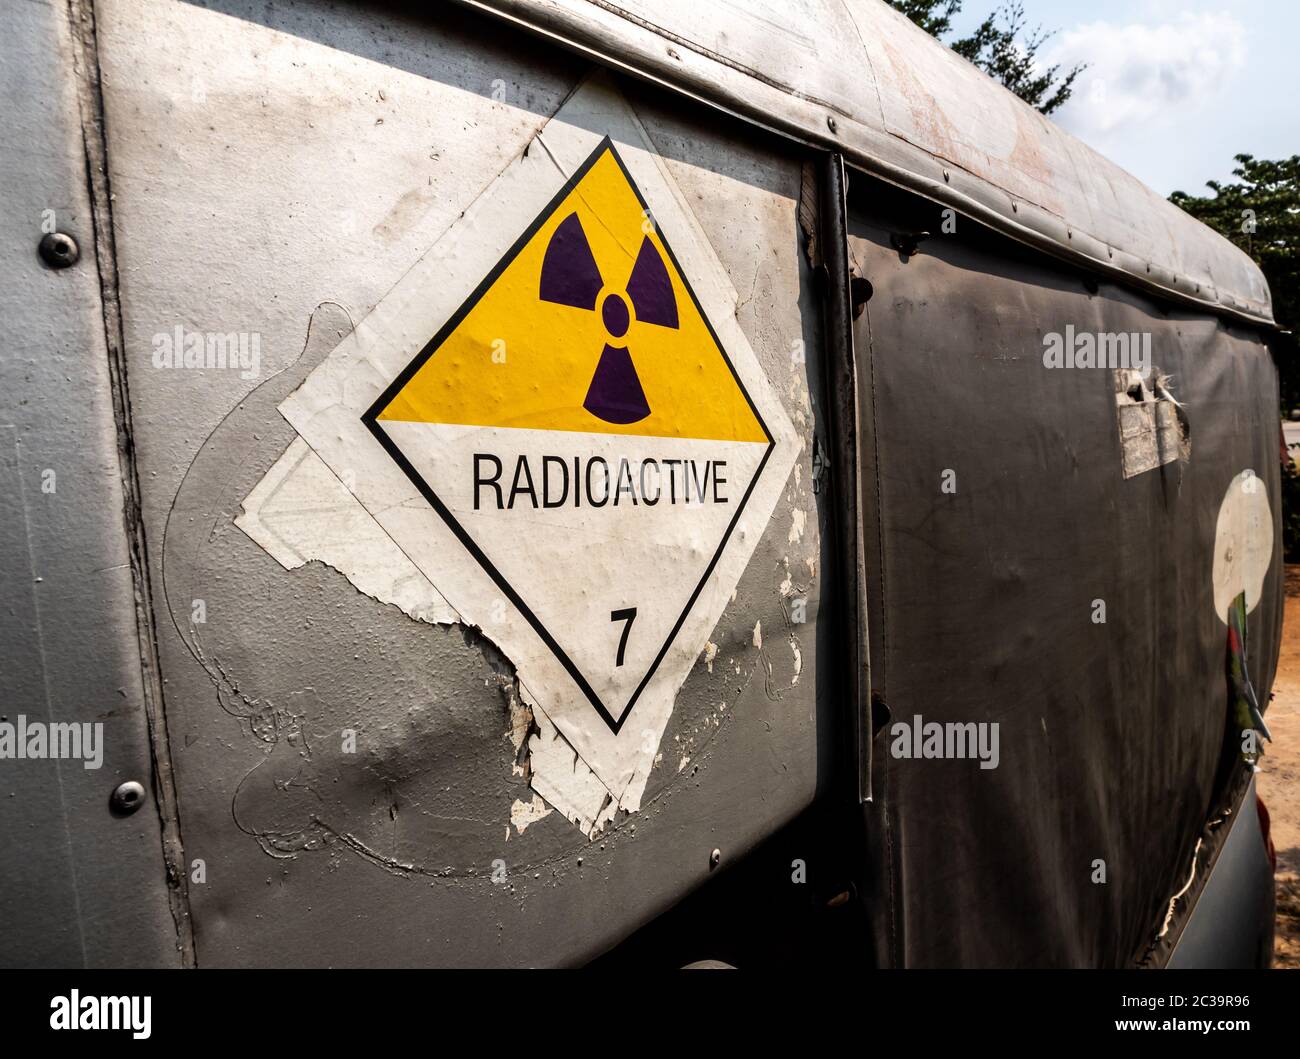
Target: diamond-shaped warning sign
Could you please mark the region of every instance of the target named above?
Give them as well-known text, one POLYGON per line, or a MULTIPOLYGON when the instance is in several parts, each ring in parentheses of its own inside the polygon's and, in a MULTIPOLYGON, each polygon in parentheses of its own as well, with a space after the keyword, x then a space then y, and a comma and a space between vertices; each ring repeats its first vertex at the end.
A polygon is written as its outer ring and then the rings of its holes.
POLYGON ((362 417, 375 436, 555 656, 604 722, 617 733, 668 651, 725 548, 774 445, 771 435, 612 142, 603 141, 456 312, 362 417))
MULTIPOLYGON (((607 78, 585 79, 522 151, 494 176, 478 172, 476 157, 456 158, 456 189, 479 177, 489 181, 436 242, 279 407, 315 460, 363 509, 307 535, 302 555, 320 555, 329 533, 352 534, 343 566, 355 585, 411 614, 410 600, 437 600, 450 620, 479 629, 513 671, 512 702, 531 715, 529 784, 590 835, 620 812, 638 809, 679 690, 701 658, 708 666, 735 634, 708 646, 782 498, 801 443, 767 370, 796 392, 804 371, 774 327, 762 329, 767 359, 760 359, 737 317, 737 292, 689 201, 715 202, 726 176, 699 168, 689 198, 628 102, 607 78)), ((740 599, 733 618, 748 628, 762 615, 754 597, 740 599)), ((457 674, 433 673, 431 703, 457 685, 457 674)), ((262 502, 297 473, 271 468, 262 502)), ((739 263, 749 286, 770 267, 765 259, 739 263)), ((753 234, 757 246, 773 238, 760 222, 753 234)), ((782 536, 768 538, 768 561, 783 546, 782 536)))

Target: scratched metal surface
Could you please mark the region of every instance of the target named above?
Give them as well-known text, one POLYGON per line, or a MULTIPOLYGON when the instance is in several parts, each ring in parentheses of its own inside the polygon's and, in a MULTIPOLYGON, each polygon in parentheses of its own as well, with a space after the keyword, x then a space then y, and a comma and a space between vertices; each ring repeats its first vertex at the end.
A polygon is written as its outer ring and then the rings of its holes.
POLYGON ((0 90, 7 132, 0 140, 0 180, 6 204, 0 215, 0 315, 7 331, 0 349, 0 692, 0 720, 104 724, 104 757, 100 769, 86 769, 79 760, 0 760, 0 965, 85 967, 177 964, 175 931, 169 911, 157 812, 152 798, 129 818, 110 814, 109 794, 122 781, 134 778, 150 788, 150 761, 114 421, 67 8, 62 2, 6 5, 0 37, 0 90), (57 227, 78 239, 80 263, 58 272, 43 266, 36 252, 45 210, 53 210, 57 227))
POLYGON ((512 801, 531 797, 508 736, 510 663, 468 629, 421 624, 357 591, 336 571, 316 563, 286 572, 231 523, 243 499, 294 436, 275 408, 526 143, 591 67, 483 16, 379 14, 346 5, 223 3, 207 7, 160 0, 105 0, 97 5, 126 341, 185 855, 206 861, 206 882, 189 887, 199 964, 557 964, 592 957, 706 880, 714 846, 731 861, 812 801, 815 784, 822 515, 811 484, 819 310, 796 232, 801 157, 736 125, 700 124, 676 104, 623 85, 741 296, 737 316, 806 443, 793 478, 717 631, 714 665, 698 664, 679 695, 642 808, 591 842, 557 813, 518 831, 509 826, 512 801), (261 376, 154 368, 152 338, 175 328, 261 334, 261 376), (338 734, 347 726, 361 731, 362 754, 344 757, 338 734), (790 595, 808 597, 806 625, 790 625, 790 595), (495 859, 506 862, 507 884, 490 881, 495 859), (193 600, 203 599, 207 622, 192 622, 193 600))

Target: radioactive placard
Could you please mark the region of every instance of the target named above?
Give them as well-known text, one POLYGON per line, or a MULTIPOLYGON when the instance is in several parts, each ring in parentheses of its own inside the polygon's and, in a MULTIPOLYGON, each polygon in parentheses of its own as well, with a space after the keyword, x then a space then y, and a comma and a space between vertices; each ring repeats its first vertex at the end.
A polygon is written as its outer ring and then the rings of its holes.
POLYGON ((631 715, 725 550, 774 446, 772 435, 614 144, 607 138, 598 145, 471 294, 369 408, 362 418, 382 446, 559 661, 591 707, 615 734, 631 715))
MULTIPOLYGON (((638 808, 679 689, 701 657, 783 495, 801 443, 737 316, 738 295, 699 220, 632 108, 606 77, 585 80, 500 173, 479 174, 470 155, 453 160, 465 183, 481 186, 444 233, 283 403, 281 413, 394 546, 358 558, 398 579, 426 578, 461 623, 478 629, 513 667, 512 685, 537 720, 530 784, 590 834, 617 813, 638 808)), ((770 363, 791 371, 788 340, 764 332, 770 363)), ((691 179, 726 179, 702 169, 691 179)))

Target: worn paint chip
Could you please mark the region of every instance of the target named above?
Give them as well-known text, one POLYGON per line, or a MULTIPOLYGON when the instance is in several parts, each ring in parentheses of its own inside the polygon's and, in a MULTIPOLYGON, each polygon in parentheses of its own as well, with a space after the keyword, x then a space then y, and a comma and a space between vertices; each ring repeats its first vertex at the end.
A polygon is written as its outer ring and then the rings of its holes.
POLYGON ((710 641, 706 643, 703 658, 709 673, 713 673, 713 664, 718 652, 718 645, 710 641))
POLYGON ((540 796, 535 794, 530 801, 525 802, 520 799, 515 799, 511 808, 511 822, 518 833, 522 834, 529 825, 551 814, 553 811, 540 796))

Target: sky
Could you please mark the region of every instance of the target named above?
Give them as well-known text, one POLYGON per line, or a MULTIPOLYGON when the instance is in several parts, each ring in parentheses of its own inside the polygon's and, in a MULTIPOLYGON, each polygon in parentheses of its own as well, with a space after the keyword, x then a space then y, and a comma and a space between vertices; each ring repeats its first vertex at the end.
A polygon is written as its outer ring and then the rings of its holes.
MULTIPOLYGON (((1284 158, 1300 151, 1300 0, 1022 0, 1029 24, 1058 31, 1039 53, 1050 64, 1090 63, 1075 84, 1073 97, 1052 119, 1164 195, 1176 190, 1206 195, 1205 180, 1230 180, 1234 154, 1249 153, 1262 158, 1284 158)), ((959 36, 971 30, 1000 0, 964 0, 964 9, 953 24, 959 36)))

